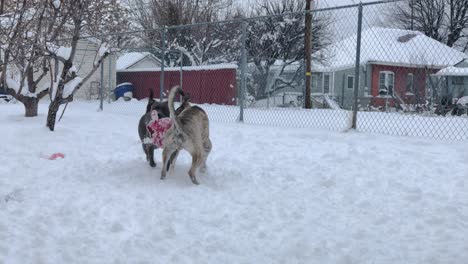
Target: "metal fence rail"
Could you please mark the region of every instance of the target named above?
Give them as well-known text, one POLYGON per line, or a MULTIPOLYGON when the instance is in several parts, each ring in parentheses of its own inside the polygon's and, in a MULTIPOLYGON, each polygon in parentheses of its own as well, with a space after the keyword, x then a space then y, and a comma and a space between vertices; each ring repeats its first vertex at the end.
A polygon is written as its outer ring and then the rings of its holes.
POLYGON ((115 80, 102 80, 100 87, 111 92, 117 84, 131 82, 133 87, 133 97, 141 100, 147 97, 151 89, 155 97, 164 99, 171 86, 178 84, 191 94, 193 103, 200 104, 208 111, 211 119, 222 122, 235 122, 296 127, 324 128, 339 131, 355 128, 360 131, 396 135, 455 140, 468 140, 468 126, 468 93, 468 76, 451 76, 446 69, 462 61, 467 55, 426 36, 420 32, 389 27, 378 27, 376 22, 381 20, 380 6, 394 4, 400 1, 380 1, 376 2, 313 10, 312 47, 312 86, 311 91, 312 109, 305 109, 304 19, 306 12, 296 12, 217 22, 165 27, 149 30, 126 32, 123 36, 131 40, 115 48, 108 65, 109 77, 114 70, 115 80))

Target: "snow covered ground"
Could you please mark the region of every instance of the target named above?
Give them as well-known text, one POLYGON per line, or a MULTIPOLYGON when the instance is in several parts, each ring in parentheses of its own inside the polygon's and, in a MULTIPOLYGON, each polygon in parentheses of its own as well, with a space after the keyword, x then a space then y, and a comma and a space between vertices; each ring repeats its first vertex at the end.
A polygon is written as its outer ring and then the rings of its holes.
POLYGON ((0 104, 0 263, 360 263, 468 263, 468 145, 467 141, 445 142, 427 139, 398 137, 353 132, 343 133, 307 128, 272 127, 265 125, 226 123, 210 109, 212 139, 214 148, 208 162, 208 173, 199 175, 200 185, 194 187, 186 173, 189 167, 189 155, 184 154, 178 159, 175 173, 160 181, 160 150, 157 154, 158 168, 150 168, 145 160, 137 134, 137 123, 146 103, 115 103, 98 112, 96 103, 73 102, 53 134, 45 128, 46 105, 41 105, 39 118, 25 119, 21 104, 0 104), (50 160, 42 158, 56 152, 65 153, 65 159, 50 160))

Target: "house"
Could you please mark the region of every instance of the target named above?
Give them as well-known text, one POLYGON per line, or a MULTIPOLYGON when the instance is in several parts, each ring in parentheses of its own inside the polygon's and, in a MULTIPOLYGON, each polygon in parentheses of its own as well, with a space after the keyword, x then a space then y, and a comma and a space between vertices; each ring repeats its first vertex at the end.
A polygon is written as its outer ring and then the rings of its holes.
MULTIPOLYGON (((111 53, 106 57, 101 65, 101 68, 97 69, 92 75, 81 87, 75 94, 73 98, 84 99, 97 99, 99 95, 99 88, 101 85, 101 69, 102 67, 103 86, 105 91, 109 91, 115 84, 115 65, 116 61, 115 56, 111 53)), ((83 76, 90 72, 93 67, 94 60, 99 48, 99 42, 92 38, 83 38, 78 41, 74 61, 74 65, 79 76, 83 76)))
POLYGON ((262 69, 260 70, 258 65, 252 62, 247 64, 247 73, 248 77, 247 88, 247 103, 249 107, 263 107, 292 106, 300 106, 302 103, 305 87, 305 78, 303 78, 304 63, 297 61, 290 61, 276 60, 273 64, 268 67, 268 70, 262 69), (264 92, 259 95, 248 93, 251 91, 259 92, 260 89, 264 92))
MULTIPOLYGON (((100 46, 98 41, 91 38, 83 38, 78 40, 77 46, 75 52, 75 56, 73 62, 73 67, 76 71, 77 75, 83 78, 84 77, 91 72, 94 66, 94 62, 100 46)), ((81 86, 74 95, 74 99, 86 99, 97 98, 100 85, 101 85, 101 70, 97 69, 81 86)), ((102 70, 102 78, 104 81, 104 86, 107 91, 115 82, 115 67, 114 69, 115 61, 114 56, 110 55, 106 57, 101 65, 102 70)), ((37 86, 40 91, 48 89, 51 84, 51 79, 50 74, 46 74, 40 81, 37 86)), ((35 73, 35 78, 38 78, 40 73, 35 73)), ((65 50, 71 50, 71 47, 64 47, 65 50)))
POLYGON ((454 65, 444 68, 439 71, 433 75, 439 78, 439 88, 440 96, 451 100, 460 98, 464 96, 468 96, 468 59, 463 59, 465 60, 460 61, 454 65))
MULTIPOLYGON (((194 66, 174 67, 168 67, 164 68, 164 92, 166 95, 170 88, 176 85, 181 85, 184 90, 191 95, 191 102, 196 103, 207 103, 214 104, 235 105, 237 102, 237 85, 236 81, 237 65, 233 64, 219 64, 215 65, 194 66)), ((117 70, 117 84, 128 82, 133 84, 133 96, 139 100, 149 96, 149 91, 152 90, 155 98, 159 98, 160 92, 161 67, 143 68, 137 67, 133 66, 126 69, 121 69, 117 70)))
MULTIPOLYGON (((361 39, 361 51, 359 72, 360 76, 358 95, 361 107, 374 107, 393 106, 397 104, 417 104, 424 103, 428 94, 428 90, 432 89, 428 81, 428 77, 441 69, 454 64, 464 59, 466 55, 416 31, 376 27, 372 27, 362 32, 361 39)), ((353 101, 357 36, 355 35, 338 42, 326 51, 324 62, 313 64, 312 87, 312 94, 326 94, 333 98, 344 108, 351 108, 353 101)))
POLYGON ((161 65, 160 60, 152 54, 148 52, 129 52, 123 54, 117 59, 116 66, 116 70, 142 69, 153 68, 159 68, 161 65))

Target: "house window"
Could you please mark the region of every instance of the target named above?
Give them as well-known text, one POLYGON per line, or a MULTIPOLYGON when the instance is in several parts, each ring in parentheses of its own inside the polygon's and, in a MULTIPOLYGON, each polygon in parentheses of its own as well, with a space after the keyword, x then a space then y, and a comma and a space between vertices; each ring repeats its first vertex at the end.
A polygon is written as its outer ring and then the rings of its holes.
POLYGON ((312 74, 311 79, 311 88, 312 92, 318 92, 318 76, 314 74, 312 74))
POLYGON ((414 95, 414 75, 411 73, 410 72, 407 76, 407 86, 406 84, 407 92, 409 93, 413 93, 414 95))
POLYGON ((323 93, 325 94, 329 94, 330 90, 330 74, 324 74, 323 83, 323 93))
POLYGON ((394 73, 389 71, 381 71, 379 74, 379 95, 393 95, 394 85, 394 73))
POLYGON ((353 89, 354 87, 354 76, 350 75, 348 75, 347 78, 347 88, 349 89, 353 89))
POLYGON ((464 77, 462 76, 454 76, 453 79, 453 84, 456 85, 463 85, 464 83, 464 77))

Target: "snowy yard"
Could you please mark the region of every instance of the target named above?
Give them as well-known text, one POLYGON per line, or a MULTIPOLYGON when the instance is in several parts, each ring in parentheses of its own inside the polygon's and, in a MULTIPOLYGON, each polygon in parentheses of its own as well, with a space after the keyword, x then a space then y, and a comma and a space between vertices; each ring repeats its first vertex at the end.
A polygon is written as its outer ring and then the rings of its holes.
POLYGON ((73 102, 53 134, 45 128, 46 104, 40 104, 40 117, 29 119, 24 118, 22 104, 0 104, 0 263, 344 263, 468 263, 468 141, 439 141, 414 137, 410 138, 353 132, 344 133, 308 128, 291 128, 220 122, 221 117, 213 115, 210 129, 214 147, 208 162, 208 173, 197 176, 202 185, 194 186, 188 177, 189 155, 185 153, 178 159, 175 172, 163 181, 159 180, 161 152, 156 153, 158 168, 149 168, 142 151, 137 132, 137 124, 147 102, 105 104, 105 112, 97 112, 97 103, 73 102), (56 152, 65 153, 65 159, 49 160, 43 157, 56 152))

